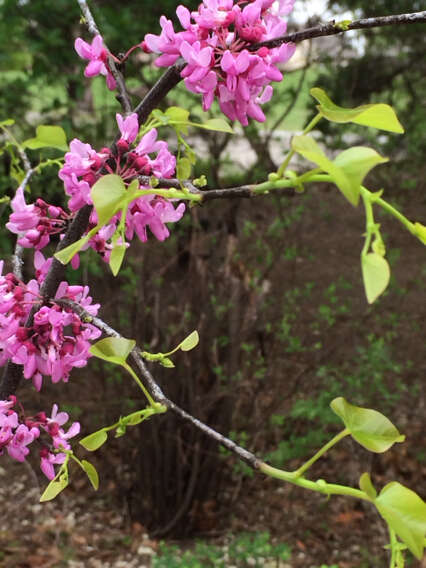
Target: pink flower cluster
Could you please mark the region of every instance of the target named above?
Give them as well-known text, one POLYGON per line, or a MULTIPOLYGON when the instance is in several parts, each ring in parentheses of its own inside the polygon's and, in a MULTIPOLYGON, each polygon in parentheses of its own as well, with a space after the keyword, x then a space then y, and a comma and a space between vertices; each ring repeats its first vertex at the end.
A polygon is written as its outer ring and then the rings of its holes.
POLYGON ((92 77, 100 74, 106 77, 107 86, 110 90, 114 90, 116 87, 116 82, 108 64, 108 58, 110 55, 104 46, 102 37, 100 35, 96 35, 90 44, 80 38, 76 38, 74 46, 77 53, 81 58, 89 61, 85 69, 84 73, 86 77, 92 77))
POLYGON ((11 272, 2 276, 3 261, 0 261, 0 367, 9 361, 23 366, 23 374, 26 379, 31 379, 37 391, 41 389, 43 376, 50 376, 53 383, 61 381, 67 382, 72 368, 85 366, 89 357, 90 341, 99 337, 101 333, 99 329, 89 323, 83 322, 79 316, 59 300, 71 300, 77 303, 92 315, 96 315, 100 304, 93 304, 87 286, 71 286, 64 282, 60 284, 54 299, 47 305, 43 305, 35 311, 31 325, 27 327, 26 322, 33 306, 42 302, 39 292, 40 284, 44 277, 51 261, 45 261, 43 255, 38 251, 36 259, 37 280, 33 279, 26 284, 18 280, 11 272))
POLYGON ((19 235, 18 243, 25 248, 35 248, 37 251, 43 248, 50 242, 50 235, 64 231, 67 222, 70 216, 64 212, 62 208, 50 205, 41 199, 37 199, 35 204, 27 205, 25 201, 24 190, 20 185, 17 190, 14 198, 11 202, 13 212, 6 227, 11 232, 19 235))
POLYGON ((7 400, 0 401, 0 455, 6 450, 10 457, 20 462, 24 462, 29 452, 28 445, 38 439, 41 444, 40 453, 40 465, 41 469, 48 479, 53 479, 55 475, 54 465, 64 463, 66 455, 62 450, 70 450, 68 440, 78 434, 80 430, 80 423, 74 422, 66 433, 62 427, 69 419, 68 414, 64 412, 58 412, 57 404, 53 405, 51 417, 47 417, 43 411, 35 417, 21 420, 17 411, 12 409, 18 407, 16 396, 12 396, 7 400), (42 433, 50 437, 50 443, 41 443, 40 438, 42 433))
POLYGON ((184 31, 175 32, 172 22, 162 15, 160 22, 162 30, 160 35, 146 34, 144 42, 145 50, 160 54, 155 63, 160 67, 166 67, 174 64, 181 56, 187 64, 181 73, 187 87, 191 92, 203 94, 203 110, 208 110, 216 95, 222 112, 232 120, 239 120, 245 127, 248 123, 248 116, 262 123, 266 119, 260 105, 270 100, 273 90, 270 81, 281 81, 282 75, 276 64, 286 62, 295 52, 295 44, 285 43, 274 49, 262 47, 254 51, 247 49, 254 44, 284 35, 286 30, 286 21, 282 19, 293 9, 294 0, 256 0, 252 1, 240 0, 203 0, 197 11, 190 12, 186 7, 179 5, 176 12, 184 31))
MULTIPOLYGON (((157 140, 157 129, 150 129, 133 148, 131 146, 136 140, 139 131, 138 116, 134 113, 126 118, 117 113, 117 123, 122 135, 116 144, 117 152, 113 154, 107 147, 97 152, 89 145, 75 138, 70 145, 70 151, 65 156, 65 163, 58 175, 64 181, 66 195, 71 196, 68 205, 70 210, 75 212, 84 205, 93 203, 90 194, 91 187, 102 176, 101 171, 119 175, 127 185, 142 175, 160 178, 169 178, 175 173, 176 158, 169 152, 166 142, 157 140)), ((143 243, 147 240, 147 226, 158 240, 163 240, 170 235, 166 223, 179 221, 185 210, 183 202, 175 208, 170 201, 156 195, 145 195, 133 201, 130 205, 126 219, 126 238, 131 240, 135 232, 143 243)), ((118 214, 89 241, 89 245, 98 252, 108 261, 112 247, 109 241, 117 229, 122 214, 118 214)), ((97 224, 97 211, 93 210, 88 231, 97 224)), ((140 189, 149 189, 148 187, 140 185, 140 189)))

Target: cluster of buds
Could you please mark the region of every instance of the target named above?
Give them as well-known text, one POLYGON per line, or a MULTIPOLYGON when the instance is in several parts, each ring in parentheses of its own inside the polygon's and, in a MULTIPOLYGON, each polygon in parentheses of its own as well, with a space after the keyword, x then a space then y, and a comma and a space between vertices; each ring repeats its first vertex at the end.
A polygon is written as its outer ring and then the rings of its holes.
POLYGON ((58 406, 54 403, 51 416, 47 417, 45 413, 41 412, 32 418, 24 418, 24 413, 21 406, 21 412, 17 411, 19 404, 15 396, 10 396, 8 400, 0 400, 0 455, 6 450, 10 457, 20 462, 24 462, 30 451, 28 445, 37 440, 40 444, 40 468, 49 480, 53 479, 55 475, 54 465, 64 463, 66 456, 63 450, 70 450, 69 439, 80 433, 80 426, 79 422, 74 422, 66 433, 62 427, 69 419, 68 414, 64 412, 58 412, 58 406))

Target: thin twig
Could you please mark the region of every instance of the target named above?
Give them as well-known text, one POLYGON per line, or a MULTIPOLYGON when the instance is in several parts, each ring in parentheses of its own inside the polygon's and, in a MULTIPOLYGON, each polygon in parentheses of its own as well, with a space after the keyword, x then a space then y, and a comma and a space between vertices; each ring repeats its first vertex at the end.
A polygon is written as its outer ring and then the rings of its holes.
MULTIPOLYGON (((131 355, 139 370, 141 375, 145 380, 146 386, 153 398, 158 402, 162 404, 185 420, 189 422, 209 437, 215 440, 248 464, 254 469, 258 469, 261 460, 252 453, 237 444, 232 440, 226 437, 182 409, 166 396, 146 366, 141 355, 141 351, 137 346, 132 350, 131 355)), ((82 318, 89 323, 95 326, 109 336, 119 338, 123 337, 119 333, 101 319, 90 314, 82 307, 78 304, 70 300, 55 300, 55 303, 69 307, 82 318)))
MULTIPOLYGON (((116 98, 120 103, 125 113, 130 115, 132 107, 125 83, 122 73, 118 70, 114 60, 110 55, 108 58, 108 65, 117 84, 118 93, 116 98)), ((86 0, 77 0, 85 18, 89 32, 95 35, 101 35, 94 18, 88 5, 86 0)), ((103 44, 107 47, 105 43, 103 44)))
POLYGON ((420 12, 410 13, 356 20, 347 24, 333 21, 303 30, 251 45, 248 49, 253 52, 264 46, 270 48, 278 47, 284 43, 298 43, 305 40, 318 37, 334 35, 357 29, 364 29, 395 25, 422 23, 426 22, 426 10, 420 12))

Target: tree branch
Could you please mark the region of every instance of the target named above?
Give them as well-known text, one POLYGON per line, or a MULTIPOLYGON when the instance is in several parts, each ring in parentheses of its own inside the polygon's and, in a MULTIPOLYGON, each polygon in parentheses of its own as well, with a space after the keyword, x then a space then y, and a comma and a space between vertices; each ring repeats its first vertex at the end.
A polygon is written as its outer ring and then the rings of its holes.
POLYGON ((318 37, 335 35, 352 30, 395 25, 412 24, 426 22, 426 11, 412 13, 402 14, 380 17, 375 17, 357 20, 353 21, 348 24, 333 21, 303 30, 252 45, 248 49, 253 52, 264 46, 270 48, 278 47, 284 43, 298 43, 305 40, 318 37))
MULTIPOLYGON (((136 346, 131 353, 132 358, 137 366, 141 375, 145 380, 146 386, 154 400, 162 404, 179 416, 200 430, 209 437, 213 439, 240 458, 254 469, 257 470, 262 461, 253 454, 233 441, 191 415, 177 405, 165 395, 146 366, 144 360, 140 354, 141 350, 136 346)), ((83 319, 95 326, 109 336, 120 338, 122 337, 119 333, 101 319, 90 315, 87 311, 78 304, 69 300, 54 300, 60 305, 68 306, 83 319)))
MULTIPOLYGON (((123 110, 126 114, 130 114, 132 106, 130 100, 122 73, 118 70, 114 60, 110 55, 108 58, 108 65, 117 84, 118 93, 116 97, 121 105, 123 110)), ((88 5, 86 0, 77 0, 81 9, 87 24, 89 31, 93 35, 101 35, 94 18, 88 5)), ((105 41, 104 44, 106 46, 105 41)))

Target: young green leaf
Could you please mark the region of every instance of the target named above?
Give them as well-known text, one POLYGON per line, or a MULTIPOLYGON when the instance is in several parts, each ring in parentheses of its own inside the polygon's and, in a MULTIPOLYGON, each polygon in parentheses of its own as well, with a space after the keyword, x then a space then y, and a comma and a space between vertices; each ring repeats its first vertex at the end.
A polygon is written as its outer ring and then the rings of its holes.
POLYGON ((332 122, 343 123, 350 122, 383 130, 402 134, 404 130, 397 117, 395 112, 392 107, 386 104, 374 104, 364 105, 351 109, 340 107, 334 103, 322 89, 318 88, 312 88, 309 93, 321 104, 316 107, 325 118, 332 122))
POLYGON ((191 164, 189 159, 185 157, 178 159, 176 170, 177 176, 179 180, 188 180, 191 174, 191 164))
POLYGON ((313 162, 319 166, 332 177, 334 182, 352 205, 357 206, 359 199, 359 184, 354 184, 353 180, 349 179, 343 169, 327 158, 317 143, 310 136, 304 135, 299 136, 294 136, 292 140, 292 148, 308 160, 313 162))
POLYGON ((390 270, 389 265, 385 258, 379 254, 373 252, 361 256, 361 263, 364 286, 368 303, 372 304, 386 289, 389 283, 390 277, 390 270))
POLYGON ((171 106, 166 110, 165 115, 168 116, 171 122, 180 122, 184 123, 188 122, 188 119, 190 114, 187 110, 180 107, 175 106, 171 106))
POLYGON ((89 350, 91 354, 99 358, 112 363, 121 364, 125 363, 128 356, 136 344, 135 340, 131 340, 121 337, 108 337, 101 340, 91 346, 89 350))
POLYGON ((43 493, 40 498, 40 502, 44 502, 52 500, 61 492, 67 487, 68 483, 68 478, 61 478, 57 481, 53 479, 48 485, 43 493))
POLYGON ((351 195, 359 195, 359 188, 368 172, 377 165, 388 161, 388 158, 384 158, 374 150, 370 148, 361 146, 355 146, 340 153, 336 158, 333 163, 343 171, 351 187, 351 195))
POLYGON ((228 133, 233 134, 234 132, 231 126, 227 122, 227 121, 222 118, 212 118, 201 124, 191 123, 192 125, 209 130, 228 133))
POLYGON ((81 462, 82 466, 88 477, 92 485, 95 490, 98 490, 99 486, 99 477, 96 469, 91 463, 86 460, 82 460, 81 462))
POLYGON ((385 452, 388 449, 396 442, 404 442, 405 436, 401 435, 397 429, 388 418, 376 410, 359 407, 351 404, 342 397, 338 397, 330 403, 332 410, 339 416, 354 439, 361 445, 370 451, 377 453, 385 452))
POLYGON ((84 236, 82 238, 54 254, 55 258, 65 265, 78 253, 89 240, 89 236, 84 236))
POLYGON ((92 187, 90 193, 98 218, 99 225, 104 225, 122 208, 125 203, 126 195, 126 188, 121 177, 115 174, 110 174, 101 177, 92 187))
POLYGON ((189 351, 196 347, 198 345, 199 341, 199 337, 198 333, 195 329, 191 334, 186 337, 179 345, 178 348, 182 350, 183 351, 189 351))
POLYGON ((68 148, 65 131, 60 126, 47 126, 41 125, 36 128, 36 137, 27 140, 22 143, 23 147, 31 149, 37 149, 47 147, 55 148, 66 152, 68 148))
POLYGON ((126 247, 124 244, 116 244, 111 252, 109 263, 112 273, 115 277, 117 275, 120 269, 125 255, 126 247))
POLYGON ((7 119, 3 121, 0 121, 0 127, 4 127, 11 126, 15 123, 14 119, 7 119))
POLYGON ((367 471, 361 475, 361 476, 359 480, 359 485, 360 489, 366 493, 371 499, 375 499, 377 495, 377 493, 372 483, 370 475, 367 471))
POLYGON ((161 365, 166 368, 174 368, 175 366, 175 365, 171 359, 167 357, 163 357, 159 359, 160 366, 161 365))
POLYGON ((423 556, 425 538, 426 534, 426 504, 416 493, 397 482, 391 482, 385 486, 375 500, 375 504, 380 514, 399 537, 404 542, 415 557, 421 560, 423 556))
POLYGON ((94 451, 98 449, 106 442, 108 437, 107 432, 103 429, 95 432, 89 435, 84 438, 79 442, 86 450, 90 451, 94 451))

